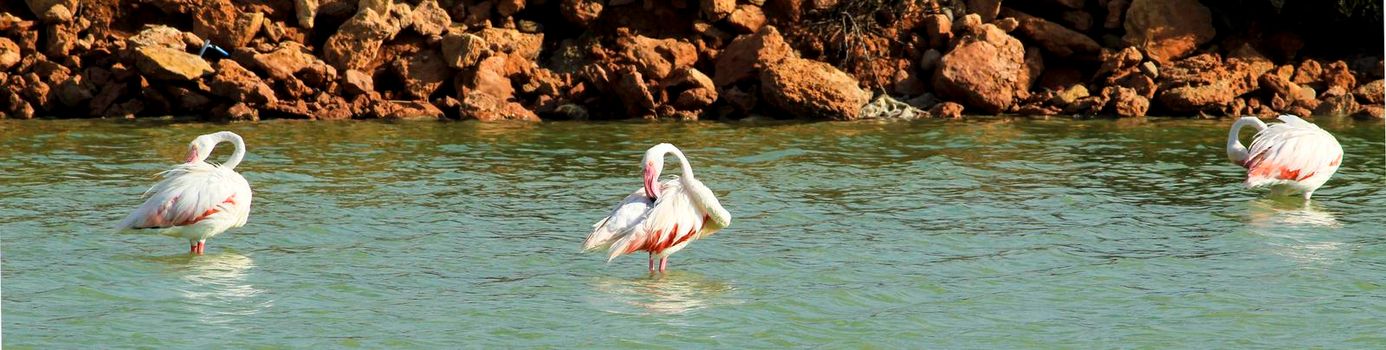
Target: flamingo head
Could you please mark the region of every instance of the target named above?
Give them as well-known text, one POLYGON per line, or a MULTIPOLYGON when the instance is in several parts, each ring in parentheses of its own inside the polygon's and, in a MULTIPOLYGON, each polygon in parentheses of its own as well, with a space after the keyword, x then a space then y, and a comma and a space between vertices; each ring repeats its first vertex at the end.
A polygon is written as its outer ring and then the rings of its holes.
POLYGON ((644 156, 643 162, 643 173, 644 187, 647 197, 657 200, 657 196, 660 191, 658 180, 664 165, 664 156, 667 151, 664 146, 673 147, 667 144, 660 144, 648 150, 644 156))
POLYGON ((211 134, 199 136, 190 143, 188 152, 184 160, 187 163, 192 163, 205 160, 208 157, 218 141, 211 134))

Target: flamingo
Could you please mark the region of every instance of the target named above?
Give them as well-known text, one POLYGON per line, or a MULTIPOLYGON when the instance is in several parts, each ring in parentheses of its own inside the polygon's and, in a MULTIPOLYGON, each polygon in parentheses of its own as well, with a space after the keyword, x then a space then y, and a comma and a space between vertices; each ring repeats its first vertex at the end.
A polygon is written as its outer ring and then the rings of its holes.
POLYGON ((206 240, 231 228, 244 226, 248 219, 252 198, 252 191, 247 181, 233 169, 242 161, 245 154, 245 146, 242 137, 232 132, 223 131, 197 137, 191 142, 185 161, 161 173, 161 180, 144 193, 145 202, 118 224, 117 230, 154 229, 163 234, 189 240, 192 254, 200 255, 204 253, 206 240), (235 147, 235 151, 225 163, 218 165, 205 162, 215 146, 222 142, 231 142, 235 147))
POLYGON ((635 191, 620 202, 607 217, 597 222, 582 246, 585 251, 608 249, 608 262, 619 256, 639 251, 647 251, 649 272, 656 272, 655 257, 659 257, 658 272, 666 271, 668 256, 686 247, 690 242, 713 234, 731 224, 731 214, 722 207, 712 191, 694 176, 689 162, 679 149, 669 143, 661 143, 647 150, 643 158, 643 187, 635 191), (681 166, 682 175, 663 182, 658 182, 664 163, 665 156, 671 153, 676 156, 681 166))
POLYGON ((1233 124, 1228 136, 1227 155, 1232 162, 1249 170, 1244 184, 1249 188, 1265 186, 1302 193, 1303 199, 1307 201, 1315 190, 1322 186, 1340 167, 1343 154, 1342 148, 1332 135, 1313 124, 1292 115, 1281 115, 1278 119, 1283 122, 1269 125, 1252 116, 1242 117, 1233 124), (1258 130, 1249 150, 1240 143, 1239 130, 1248 124, 1258 130))

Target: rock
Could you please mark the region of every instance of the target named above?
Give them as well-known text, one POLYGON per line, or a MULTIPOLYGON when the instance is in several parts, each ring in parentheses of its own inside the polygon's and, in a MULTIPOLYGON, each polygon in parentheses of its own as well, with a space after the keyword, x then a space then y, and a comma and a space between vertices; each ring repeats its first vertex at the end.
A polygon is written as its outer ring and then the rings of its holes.
POLYGON ((490 94, 503 100, 508 100, 515 92, 511 81, 505 71, 507 56, 491 56, 479 63, 474 71, 469 75, 459 75, 463 80, 461 86, 466 89, 459 89, 462 94, 458 95, 465 101, 465 90, 475 90, 490 94))
POLYGON ((713 80, 717 86, 724 87, 745 79, 756 77, 759 72, 768 66, 776 64, 786 58, 794 56, 794 51, 786 42, 775 27, 767 25, 755 33, 739 36, 730 43, 716 58, 713 80))
POLYGON ((294 74, 314 66, 326 64, 309 53, 307 48, 296 42, 281 42, 275 49, 267 53, 253 55, 252 60, 258 68, 266 72, 271 79, 278 80, 287 80, 292 78, 294 74))
POLYGON ((319 4, 319 0, 294 0, 297 22, 301 28, 308 29, 313 29, 314 23, 314 19, 316 15, 319 4))
POLYGON ((1312 59, 1304 59, 1297 67, 1292 78, 1292 81, 1297 84, 1314 84, 1318 83, 1322 80, 1323 72, 1323 68, 1320 63, 1312 59))
POLYGON ((381 103, 377 104, 373 114, 386 119, 415 120, 434 120, 444 118, 444 112, 426 101, 384 101, 381 103))
POLYGON ((495 52, 515 53, 530 61, 537 61, 543 42, 543 34, 535 34, 523 33, 517 30, 512 29, 492 28, 486 28, 477 33, 478 37, 488 44, 489 49, 495 52))
POLYGON ((1074 84, 1072 86, 1058 92, 1051 101, 1051 103, 1057 106, 1064 107, 1074 104, 1080 98, 1088 97, 1090 94, 1087 88, 1081 84, 1074 84))
POLYGON ((467 68, 475 65, 480 62, 482 57, 489 54, 486 44, 480 37, 466 33, 451 33, 443 38, 442 47, 444 60, 449 66, 459 69, 467 68))
POLYGON ((935 105, 929 110, 929 114, 935 117, 951 119, 961 119, 964 106, 954 102, 943 102, 935 105))
POLYGON ((653 120, 656 105, 653 94, 644 83, 644 79, 639 70, 632 67, 626 66, 615 72, 615 92, 626 109, 627 116, 653 120))
POLYGON ((1379 105, 1366 105, 1358 112, 1352 115, 1354 118, 1372 120, 1381 120, 1386 117, 1386 109, 1379 105))
POLYGON ((1122 17, 1131 1, 1129 0, 1109 0, 1106 5, 1107 13, 1103 26, 1106 29, 1113 29, 1122 28, 1122 17))
POLYGON ((77 30, 76 25, 68 23, 53 23, 45 26, 44 30, 46 38, 44 49, 44 53, 51 57, 61 57, 68 56, 69 52, 77 43, 77 30))
POLYGON ((92 84, 85 82, 82 75, 74 75, 57 85, 54 90, 60 103, 66 106, 73 107, 83 107, 93 96, 93 88, 92 84))
POLYGON ((1104 91, 1104 95, 1112 96, 1110 101, 1112 112, 1119 117, 1140 117, 1145 116, 1149 106, 1149 100, 1132 89, 1123 87, 1107 87, 1104 91))
POLYGON ((223 59, 216 62, 216 73, 210 77, 209 86, 212 94, 228 98, 234 101, 262 105, 278 101, 273 90, 250 71, 242 67, 233 60, 223 59))
POLYGON ((21 59, 20 53, 20 49, 17 44, 16 44, 8 38, 0 37, 0 72, 7 71, 12 67, 19 63, 21 59))
POLYGON ((739 5, 730 15, 727 20, 729 25, 740 33, 754 33, 766 24, 766 18, 760 7, 753 5, 739 5))
POLYGON ((1079 10, 1070 10, 1061 12, 1060 19, 1067 24, 1067 27, 1080 32, 1084 32, 1089 31, 1092 27, 1093 18, 1089 13, 1079 10))
POLYGON ((1331 96, 1323 99, 1318 107, 1312 111, 1314 116, 1343 116, 1350 115, 1362 109, 1352 96, 1331 96))
POLYGON ((600 0, 562 0, 561 7, 561 13, 567 21, 581 27, 586 27, 599 18, 604 6, 600 0))
POLYGON ((1126 12, 1125 30, 1127 34, 1122 38, 1127 44, 1139 47, 1151 58, 1161 63, 1166 64, 1191 53, 1199 46, 1214 38, 1216 31, 1213 26, 1209 9, 1195 0, 1132 0, 1126 12))
POLYGON ((727 17, 729 15, 736 9, 736 0, 701 0, 699 1, 701 13, 702 13, 703 17, 711 21, 717 21, 727 17))
POLYGON ((1354 91, 1354 95, 1361 101, 1365 103, 1379 105, 1386 101, 1386 87, 1383 80, 1379 79, 1362 85, 1354 91))
POLYGON ((943 56, 934 74, 933 85, 935 92, 947 99, 960 100, 987 113, 998 113, 1010 107, 1017 96, 1025 93, 1025 86, 1028 75, 1025 64, 1024 49, 1019 40, 1009 36, 993 25, 984 25, 982 29, 984 34, 980 36, 964 36, 956 48, 943 56))
POLYGON ((197 12, 193 17, 193 33, 202 38, 210 40, 223 47, 232 48, 246 46, 254 36, 259 31, 263 21, 263 14, 258 12, 248 13, 243 13, 237 10, 230 0, 203 0, 197 12))
POLYGON ((496 9, 498 14, 503 17, 510 17, 522 10, 526 7, 526 0, 499 0, 497 1, 496 9))
POLYGON ((982 23, 989 23, 995 20, 1000 10, 1001 0, 965 0, 966 5, 968 10, 973 13, 979 15, 982 23))
POLYGON ((453 22, 445 10, 439 6, 437 0, 423 0, 418 6, 413 9, 411 24, 414 31, 426 36, 442 35, 453 22))
POLYGON ((1154 62, 1148 61, 1138 66, 1139 70, 1144 74, 1150 78, 1155 79, 1159 78, 1159 71, 1157 67, 1154 62))
POLYGON ((160 46, 147 46, 135 49, 135 62, 140 71, 151 78, 167 80, 183 80, 188 81, 196 79, 213 72, 212 67, 200 57, 189 53, 160 46))
POLYGON ((446 81, 452 78, 451 70, 440 55, 435 50, 429 49, 410 56, 406 59, 402 58, 396 61, 395 68, 404 82, 405 92, 416 99, 427 99, 446 81))
POLYGON ((1289 97, 1298 96, 1299 86, 1283 76, 1272 73, 1264 73, 1259 79, 1260 86, 1268 90, 1274 95, 1289 97))
POLYGON ((1174 112, 1188 113, 1214 109, 1222 105, 1229 104, 1237 95, 1225 84, 1215 84, 1200 86, 1185 86, 1162 90, 1159 94, 1159 99, 1162 104, 1174 112))
POLYGON ((1010 33, 1019 28, 1020 22, 1016 18, 1012 17, 1007 17, 998 20, 994 22, 997 27, 1008 33, 1010 33))
POLYGON ((368 10, 372 11, 379 15, 384 16, 393 8, 393 0, 361 0, 357 2, 357 11, 354 15, 359 15, 368 10))
POLYGON ((930 48, 944 48, 951 42, 953 35, 951 18, 942 14, 933 14, 925 16, 923 23, 923 34, 928 40, 928 44, 930 48))
POLYGON ((1356 86, 1356 79, 1344 61, 1336 61, 1323 68, 1322 83, 1328 88, 1339 87, 1346 91, 1352 91, 1356 86))
POLYGON ((840 120, 854 120, 859 117, 861 109, 870 99, 871 93, 858 87, 858 82, 851 76, 826 63, 797 58, 790 58, 770 66, 761 72, 762 96, 770 105, 794 116, 840 120))
POLYGON ((956 36, 974 35, 974 36, 982 34, 982 22, 981 17, 977 14, 974 13, 963 16, 957 21, 953 23, 952 33, 956 36))
POLYGON ((937 49, 928 49, 921 56, 919 66, 919 70, 927 75, 931 75, 939 60, 941 59, 942 55, 937 49))
POLYGON ((338 31, 330 37, 323 47, 323 59, 338 70, 359 69, 366 69, 379 52, 384 41, 395 34, 394 29, 386 20, 374 11, 362 10, 352 17, 339 27, 338 31))
POLYGON ((148 46, 159 46, 182 51, 186 48, 185 39, 185 33, 174 28, 162 25, 154 25, 145 28, 135 35, 126 38, 126 45, 131 48, 138 48, 148 46))
POLYGON ((79 0, 26 0, 24 1, 32 12, 38 16, 40 20, 50 23, 63 23, 71 21, 79 5, 79 0))
POLYGON ((343 75, 343 80, 342 84, 343 92, 350 96, 353 96, 374 91, 373 82, 373 78, 369 75, 356 70, 347 70, 343 75))
POLYGON ((1076 54, 1085 55, 1095 55, 1101 50, 1101 46, 1094 40, 1083 34, 1052 22, 1026 14, 1008 9, 1006 13, 1020 21, 1018 32, 1034 41, 1047 51, 1057 57, 1068 57, 1076 54))
POLYGON ((692 44, 674 39, 654 39, 642 36, 635 36, 628 38, 623 38, 617 42, 622 51, 621 55, 639 68, 642 74, 651 79, 661 80, 669 76, 675 67, 685 67, 692 66, 698 58, 696 48, 692 44))
POLYGON ((682 92, 678 93, 674 103, 675 107, 681 110, 701 110, 713 104, 718 98, 717 89, 710 78, 696 69, 688 66, 675 71, 666 82, 662 84, 666 89, 675 88, 684 88, 682 92))
POLYGON ((505 101, 493 95, 478 91, 472 91, 463 96, 460 117, 465 120, 472 119, 486 122, 508 120, 531 121, 540 121, 538 116, 517 103, 505 101))

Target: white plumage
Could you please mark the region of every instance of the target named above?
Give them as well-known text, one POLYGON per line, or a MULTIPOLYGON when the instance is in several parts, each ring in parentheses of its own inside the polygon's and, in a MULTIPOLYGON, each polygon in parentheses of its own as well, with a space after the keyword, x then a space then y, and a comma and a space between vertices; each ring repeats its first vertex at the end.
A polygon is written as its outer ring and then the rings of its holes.
POLYGON ((245 225, 248 219, 253 195, 248 182, 233 169, 243 158, 245 151, 241 137, 229 132, 221 132, 198 137, 190 145, 187 161, 161 173, 161 180, 144 193, 145 202, 118 224, 117 229, 122 231, 145 229, 150 229, 165 235, 189 239, 192 253, 201 254, 205 248, 205 240, 229 229, 245 225), (204 161, 218 142, 231 142, 236 146, 236 150, 226 164, 220 165, 211 164, 204 161))
POLYGON ((1341 165, 1344 150, 1332 135, 1313 124, 1292 115, 1281 115, 1278 119, 1283 123, 1267 125, 1254 117, 1243 117, 1234 124, 1229 134, 1228 145, 1229 159, 1249 170, 1244 184, 1249 188, 1269 186, 1301 193, 1306 200, 1334 174, 1341 165), (1238 135, 1240 128, 1249 124, 1258 130, 1249 150, 1241 145, 1238 135))

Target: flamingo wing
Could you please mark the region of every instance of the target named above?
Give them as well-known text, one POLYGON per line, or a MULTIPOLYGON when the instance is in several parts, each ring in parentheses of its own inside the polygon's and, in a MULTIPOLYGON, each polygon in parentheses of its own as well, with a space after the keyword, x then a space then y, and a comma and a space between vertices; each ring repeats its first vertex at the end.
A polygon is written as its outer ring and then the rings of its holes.
POLYGON ((1314 125, 1294 116, 1282 115, 1279 119, 1284 122, 1271 125, 1257 134, 1250 147, 1250 157, 1246 163, 1248 171, 1247 186, 1252 187, 1300 181, 1311 177, 1318 173, 1335 171, 1340 165, 1343 151, 1340 145, 1332 135, 1314 125))
POLYGON ((593 225, 594 230, 589 235, 583 244, 583 251, 589 251, 608 247, 624 235, 630 232, 639 225, 640 221, 645 215, 653 204, 653 200, 646 196, 642 187, 623 199, 612 211, 610 215, 593 225))
POLYGON ((608 260, 613 259, 617 256, 643 250, 658 254, 672 247, 679 246, 700 237, 707 217, 701 208, 698 208, 682 183, 676 178, 663 183, 660 195, 636 226, 629 232, 611 245, 608 260))
POLYGON ((232 227, 244 226, 248 218, 251 196, 249 185, 243 177, 231 170, 204 163, 198 162, 181 164, 160 174, 162 179, 144 194, 146 201, 119 224, 117 228, 122 230, 129 229, 164 228, 192 225, 210 217, 220 217, 228 215, 235 220, 232 227))

